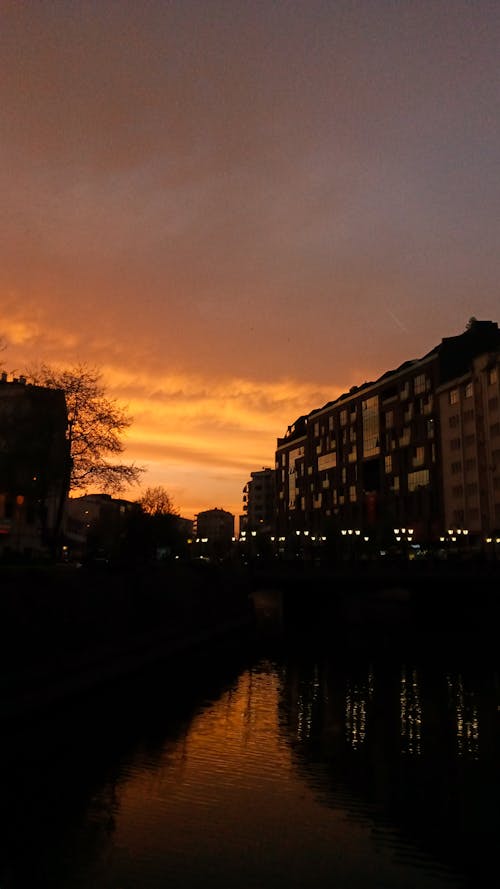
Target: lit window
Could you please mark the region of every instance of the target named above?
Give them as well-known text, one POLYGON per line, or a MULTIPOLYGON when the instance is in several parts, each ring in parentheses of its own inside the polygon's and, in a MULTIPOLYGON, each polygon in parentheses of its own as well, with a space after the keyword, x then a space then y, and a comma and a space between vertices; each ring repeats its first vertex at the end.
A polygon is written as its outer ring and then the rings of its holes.
POLYGON ((379 407, 378 396, 375 396, 362 401, 363 423, 363 457, 372 456, 378 454, 380 449, 379 436, 380 438, 379 419, 379 407))
POLYGON ((426 386, 426 381, 425 374, 419 374, 414 379, 414 394, 416 395, 425 392, 426 386))
POLYGON ((449 391, 449 404, 451 405, 455 404, 459 402, 459 390, 456 388, 449 391))
POLYGON ((425 450, 423 446, 417 446, 414 450, 413 463, 413 467, 420 466, 424 463, 425 455, 425 450))
POLYGON ((388 455, 386 456, 385 457, 385 472, 387 473, 391 473, 392 471, 392 455, 388 455))
POLYGON ((488 384, 492 385, 498 382, 498 371, 497 367, 493 367, 488 370, 488 384))
POLYGON ((408 473, 408 491, 411 492, 415 491, 418 487, 428 487, 430 479, 428 468, 424 470, 420 470, 408 473))
POLYGON ((464 392, 465 398, 469 398, 473 396, 473 384, 474 383, 470 382, 465 385, 465 388, 464 392))
POLYGON ((350 502, 355 502, 356 500, 356 486, 352 484, 349 488, 349 498, 350 502))

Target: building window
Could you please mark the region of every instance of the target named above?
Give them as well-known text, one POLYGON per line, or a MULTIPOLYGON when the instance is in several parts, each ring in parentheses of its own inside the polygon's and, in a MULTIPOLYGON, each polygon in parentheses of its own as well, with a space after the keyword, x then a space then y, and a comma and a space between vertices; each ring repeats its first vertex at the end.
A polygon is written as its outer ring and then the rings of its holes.
POLYGON ((363 414, 363 457, 372 456, 378 454, 380 450, 380 443, 379 438, 380 434, 379 423, 379 402, 377 395, 367 399, 362 402, 363 414))
POLYGON ((426 386, 426 381, 425 374, 419 374, 414 379, 414 394, 416 395, 425 392, 426 386))
POLYGON ((493 367, 488 370, 488 384, 490 385, 494 384, 498 382, 498 371, 497 367, 493 367))
POLYGON ((456 485, 452 487, 452 496, 455 498, 462 497, 463 495, 463 486, 461 485, 456 485))
POLYGON ((457 404, 459 401, 459 390, 456 388, 449 391, 449 403, 450 405, 457 404))
POLYGON ((475 443, 475 435, 473 434, 469 434, 465 436, 464 441, 465 446, 473 446, 475 443))
POLYGON ((469 472, 475 470, 476 468, 476 462, 475 458, 470 458, 465 461, 465 470, 469 472))
POLYGON ((385 473, 391 473, 392 471, 392 455, 389 455, 385 456, 385 473))
POLYGON ((476 496, 478 492, 478 488, 477 483, 473 482, 466 485, 466 493, 467 497, 474 497, 476 496))
POLYGON ((471 398, 473 395, 473 384, 474 383, 470 382, 465 385, 464 392, 465 398, 471 398))
POLYGON ((456 461, 451 463, 451 474, 455 475, 461 473, 462 467, 462 465, 460 461, 456 461))
POLYGON ((328 421, 328 425, 329 431, 333 431, 334 427, 334 419, 333 415, 330 415, 328 421))
POLYGON ((400 489, 400 483, 399 476, 394 476, 393 480, 392 489, 393 491, 398 492, 400 489))
POLYGON ((400 399, 402 400, 406 400, 409 396, 409 382, 407 381, 401 386, 400 393, 400 399))
POLYGON ((460 450, 461 444, 461 439, 459 438, 455 438, 450 440, 450 447, 451 451, 460 450))
POLYGON ((411 421, 414 415, 414 403, 412 402, 408 404, 406 409, 404 413, 404 422, 407 423, 411 421))
POLYGON ((356 502, 357 496, 356 490, 356 486, 352 484, 349 488, 349 498, 350 502, 356 502))
POLYGON ((435 430, 434 425, 434 419, 433 421, 432 419, 427 421, 427 435, 428 439, 433 439, 434 437, 435 430))
POLYGON ((342 426, 346 426, 347 424, 347 410, 342 410, 340 414, 340 425, 342 426))
POLYGON ((390 429, 393 427, 394 423, 394 412, 391 410, 386 412, 385 417, 385 423, 386 429, 390 429))
POLYGON ((423 400, 422 411, 423 415, 428 415, 432 413, 434 405, 434 401, 431 393, 427 398, 423 400))
POLYGON ((415 491, 419 487, 429 487, 429 478, 430 478, 428 468, 423 470, 419 470, 408 474, 408 491, 411 492, 415 491))
POLYGON ((496 437, 500 435, 500 423, 498 422, 490 425, 490 436, 492 437, 496 437))
POLYGON ((465 422, 469 422, 474 420, 474 410, 472 409, 468 409, 463 412, 463 421, 465 422))
POLYGON ((453 415, 449 417, 448 422, 450 428, 455 428, 459 426, 459 416, 457 415, 453 415))
POLYGON ((402 447, 410 445, 411 436, 410 427, 405 427, 402 432, 401 436, 399 438, 399 446, 402 447))
POLYGON ((494 396, 488 400, 488 407, 489 411, 496 411, 498 408, 499 401, 497 396, 494 396))
POLYGON ((413 466, 415 467, 423 465, 425 458, 425 450, 423 446, 418 446, 414 448, 413 462, 413 466))

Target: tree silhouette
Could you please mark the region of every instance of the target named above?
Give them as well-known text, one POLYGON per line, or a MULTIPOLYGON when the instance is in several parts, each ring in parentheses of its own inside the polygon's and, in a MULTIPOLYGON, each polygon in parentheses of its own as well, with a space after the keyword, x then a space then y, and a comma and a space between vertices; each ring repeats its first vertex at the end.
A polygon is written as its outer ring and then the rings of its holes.
POLYGON ((64 391, 68 413, 68 435, 71 459, 70 488, 84 491, 93 486, 110 493, 117 493, 127 485, 138 483, 144 469, 133 463, 113 462, 112 458, 121 455, 124 450, 122 436, 132 423, 132 419, 116 401, 108 397, 98 369, 84 364, 79 364, 69 369, 60 369, 44 364, 29 373, 35 383, 64 391))
POLYGON ((139 501, 141 507, 144 513, 150 516, 179 515, 174 505, 171 497, 165 488, 161 486, 153 486, 146 489, 139 501))

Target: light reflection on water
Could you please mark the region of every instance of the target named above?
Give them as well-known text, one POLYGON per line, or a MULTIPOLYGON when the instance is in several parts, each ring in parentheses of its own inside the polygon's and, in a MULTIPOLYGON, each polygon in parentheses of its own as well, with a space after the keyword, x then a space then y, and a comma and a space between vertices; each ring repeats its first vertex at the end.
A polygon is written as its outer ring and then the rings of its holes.
POLYGON ((138 692, 139 708, 130 694, 128 720, 115 720, 118 706, 86 711, 86 730, 80 738, 75 714, 65 722, 75 731, 74 743, 62 742, 59 754, 37 771, 32 766, 7 779, 3 805, 10 825, 1 847, 0 887, 12 889, 27 885, 66 889, 155 889, 167 887, 333 887, 359 889, 363 887, 432 889, 497 885, 486 877, 498 834, 498 674, 489 666, 462 669, 439 660, 407 663, 387 656, 380 662, 351 661, 322 649, 309 653, 297 647, 243 666, 238 674, 217 677, 202 701, 192 691, 173 701, 169 685, 159 681, 138 692))

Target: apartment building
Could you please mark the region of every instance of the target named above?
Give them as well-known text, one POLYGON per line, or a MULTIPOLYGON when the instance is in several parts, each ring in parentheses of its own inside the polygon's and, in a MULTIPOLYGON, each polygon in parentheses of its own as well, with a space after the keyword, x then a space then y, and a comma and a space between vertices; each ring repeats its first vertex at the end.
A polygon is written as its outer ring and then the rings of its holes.
MULTIPOLYGON (((395 529, 410 529, 413 541, 438 540, 446 524, 445 485, 449 485, 449 475, 443 473, 443 448, 448 448, 441 435, 442 425, 440 409, 453 382, 470 374, 474 362, 489 361, 484 356, 500 350, 500 332, 495 322, 471 320, 463 334, 445 339, 422 358, 408 361, 374 381, 355 386, 335 400, 298 418, 278 441, 276 453, 276 487, 278 534, 283 535, 305 531, 312 535, 343 531, 389 540, 395 529)), ((487 398, 489 431, 495 430, 495 394, 487 398)))
POLYGON ((32 556, 42 554, 53 546, 60 527, 62 512, 69 484, 70 458, 67 436, 67 412, 64 391, 27 384, 23 376, 9 381, 5 372, 0 377, 0 555, 17 554, 32 556))
POLYGON ((466 534, 498 537, 500 529, 500 352, 484 354, 474 359, 468 373, 439 387, 437 394, 439 401, 443 483, 444 537, 466 534))
POLYGON ((275 470, 271 468, 264 468, 260 470, 251 472, 251 477, 243 489, 243 514, 240 518, 240 531, 254 531, 264 534, 274 534, 275 526, 275 470))

